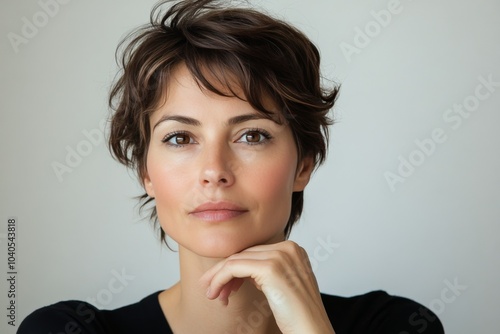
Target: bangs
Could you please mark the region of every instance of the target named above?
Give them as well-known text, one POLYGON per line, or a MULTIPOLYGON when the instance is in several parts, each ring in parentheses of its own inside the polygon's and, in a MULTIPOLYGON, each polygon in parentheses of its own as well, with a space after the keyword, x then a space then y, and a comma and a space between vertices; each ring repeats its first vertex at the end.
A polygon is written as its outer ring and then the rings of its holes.
POLYGON ((266 81, 266 76, 260 76, 258 71, 253 70, 249 63, 225 51, 217 50, 209 50, 205 49, 201 50, 187 43, 184 50, 183 62, 186 66, 201 89, 205 89, 218 95, 226 97, 235 97, 248 103, 256 110, 266 118, 271 120, 280 125, 285 124, 286 119, 283 113, 283 104, 270 86, 266 81))

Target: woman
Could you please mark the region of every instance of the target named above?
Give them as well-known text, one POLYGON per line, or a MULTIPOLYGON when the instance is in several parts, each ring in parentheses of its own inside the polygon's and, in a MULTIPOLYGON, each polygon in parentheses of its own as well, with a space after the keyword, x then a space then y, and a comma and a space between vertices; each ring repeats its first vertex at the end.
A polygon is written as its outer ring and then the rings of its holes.
POLYGON ((154 293, 135 304, 111 311, 100 310, 82 301, 61 302, 35 311, 21 325, 19 333, 260 333, 444 333, 439 319, 426 308, 405 298, 390 296, 380 291, 350 298, 321 295, 305 250, 287 239, 294 223, 299 219, 303 204, 303 192, 313 171, 325 159, 328 139, 328 126, 332 123, 327 114, 334 104, 339 88, 328 90, 320 85, 320 59, 318 50, 303 34, 287 24, 251 9, 227 7, 212 0, 188 1, 176 3, 163 13, 164 2, 154 8, 150 25, 129 36, 122 58, 123 70, 110 95, 110 102, 115 111, 112 118, 109 146, 118 161, 135 169, 146 192, 143 205, 154 202, 151 217, 159 223, 162 241, 167 235, 178 243, 181 275, 178 283, 166 290, 154 293))

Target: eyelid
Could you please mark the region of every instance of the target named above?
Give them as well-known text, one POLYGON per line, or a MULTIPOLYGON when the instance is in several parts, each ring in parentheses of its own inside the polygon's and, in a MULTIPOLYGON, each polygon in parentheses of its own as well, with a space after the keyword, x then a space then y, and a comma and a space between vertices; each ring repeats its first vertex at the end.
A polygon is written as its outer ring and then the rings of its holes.
POLYGON ((166 134, 161 141, 161 142, 166 144, 170 146, 177 147, 182 147, 186 145, 192 144, 191 141, 196 142, 193 137, 189 132, 180 130, 181 131, 173 131, 166 134), (177 135, 185 135, 189 137, 190 139, 190 143, 186 144, 173 144, 168 142, 177 135))
POLYGON ((257 142, 243 142, 244 143, 248 145, 257 145, 264 144, 269 141, 273 139, 273 136, 267 131, 261 128, 251 128, 249 129, 245 129, 243 133, 239 136, 237 142, 241 142, 241 138, 247 134, 251 132, 256 132, 263 136, 264 140, 257 142))

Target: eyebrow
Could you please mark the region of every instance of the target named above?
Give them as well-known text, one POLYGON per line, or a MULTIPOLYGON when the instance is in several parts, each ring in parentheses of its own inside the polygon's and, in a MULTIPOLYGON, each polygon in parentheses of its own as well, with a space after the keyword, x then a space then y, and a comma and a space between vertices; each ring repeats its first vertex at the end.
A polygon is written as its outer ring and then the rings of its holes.
MULTIPOLYGON (((167 121, 176 121, 183 124, 195 126, 200 126, 201 122, 193 118, 184 116, 176 115, 163 115, 154 126, 152 131, 161 123, 167 121)), ((271 119, 259 114, 245 114, 243 115, 239 115, 231 118, 227 121, 227 125, 234 125, 242 123, 248 121, 252 120, 267 119, 275 121, 271 119)))
POLYGON ((160 118, 160 120, 154 125, 153 130, 160 124, 160 123, 168 121, 176 121, 180 123, 187 124, 187 125, 200 126, 201 124, 199 121, 193 118, 183 116, 175 115, 165 115, 160 118))

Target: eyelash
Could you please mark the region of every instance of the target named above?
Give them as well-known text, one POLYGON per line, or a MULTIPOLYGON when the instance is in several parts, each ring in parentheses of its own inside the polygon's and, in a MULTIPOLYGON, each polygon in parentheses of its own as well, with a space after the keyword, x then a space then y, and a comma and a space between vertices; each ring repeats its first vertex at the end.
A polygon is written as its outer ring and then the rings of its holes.
MULTIPOLYGON (((263 129, 257 128, 252 128, 247 130, 239 137, 238 141, 244 136, 250 133, 254 132, 264 137, 264 140, 255 143, 251 142, 244 142, 245 144, 253 146, 254 145, 259 145, 267 143, 269 140, 273 139, 273 138, 270 133, 263 129)), ((166 134, 165 136, 162 140, 163 143, 170 146, 179 148, 190 144, 175 144, 169 143, 169 141, 179 135, 185 135, 191 137, 189 133, 184 131, 176 131, 166 134)))
POLYGON ((264 138, 265 139, 256 143, 250 142, 245 142, 245 144, 250 145, 261 145, 266 143, 272 139, 274 139, 273 138, 270 133, 263 129, 257 128, 253 128, 246 130, 240 137, 240 139, 244 136, 248 134, 253 132, 258 133, 258 134, 263 136, 264 138))
POLYGON ((182 147, 186 145, 188 144, 177 144, 169 143, 169 141, 179 135, 185 135, 191 138, 190 134, 188 132, 182 131, 176 131, 166 134, 165 136, 162 140, 162 142, 169 146, 176 147, 182 147))

